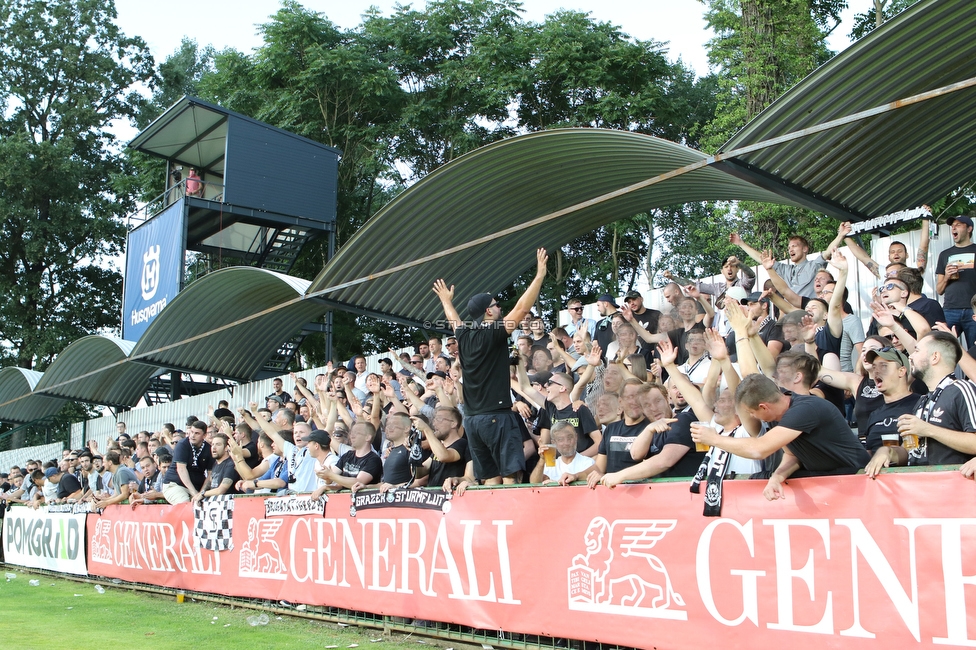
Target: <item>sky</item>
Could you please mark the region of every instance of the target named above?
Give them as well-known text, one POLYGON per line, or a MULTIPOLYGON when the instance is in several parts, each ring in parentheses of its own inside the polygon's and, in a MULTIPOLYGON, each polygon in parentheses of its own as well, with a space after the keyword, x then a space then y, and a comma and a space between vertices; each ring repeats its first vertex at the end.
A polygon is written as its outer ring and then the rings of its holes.
MULTIPOLYGON (((116 0, 118 23, 125 34, 142 36, 159 62, 176 50, 184 36, 195 39, 200 46, 213 45, 219 50, 228 47, 248 52, 262 43, 256 27, 279 9, 278 0, 170 0, 164 4, 142 0, 116 0)), ((669 60, 680 59, 700 76, 708 72, 706 43, 711 35, 703 18, 705 8, 700 0, 523 0, 525 20, 540 22, 548 15, 562 8, 589 12, 594 19, 614 23, 625 33, 637 39, 665 42, 669 60)), ((347 0, 340 2, 325 0, 299 0, 304 7, 322 13, 334 23, 344 28, 352 28, 360 23, 362 14, 371 6, 375 6, 385 15, 390 15, 396 0, 347 0)), ((849 0, 853 7, 844 14, 845 24, 836 30, 828 43, 836 51, 848 45, 846 35, 855 10, 866 11, 872 0, 849 0)), ((414 6, 420 7, 424 2, 415 2, 414 6)))

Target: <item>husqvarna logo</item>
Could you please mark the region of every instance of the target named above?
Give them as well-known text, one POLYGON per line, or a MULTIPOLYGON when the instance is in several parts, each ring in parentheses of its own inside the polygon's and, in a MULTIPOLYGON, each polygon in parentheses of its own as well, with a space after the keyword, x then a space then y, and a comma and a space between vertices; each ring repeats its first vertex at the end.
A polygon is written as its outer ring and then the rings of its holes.
POLYGON ((144 300, 151 300, 155 295, 159 285, 160 267, 160 245, 150 246, 147 251, 143 254, 143 266, 141 278, 141 295, 144 300))

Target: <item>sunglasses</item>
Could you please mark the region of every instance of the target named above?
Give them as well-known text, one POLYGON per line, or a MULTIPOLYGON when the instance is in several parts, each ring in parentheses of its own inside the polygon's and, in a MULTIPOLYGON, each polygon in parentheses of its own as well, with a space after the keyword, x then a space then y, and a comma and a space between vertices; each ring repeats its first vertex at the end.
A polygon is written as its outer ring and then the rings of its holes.
POLYGON ((904 291, 906 290, 904 286, 893 282, 889 282, 880 288, 884 291, 889 291, 894 288, 904 291))
POLYGON ((566 310, 571 311, 581 311, 584 309, 581 307, 570 307, 566 310))

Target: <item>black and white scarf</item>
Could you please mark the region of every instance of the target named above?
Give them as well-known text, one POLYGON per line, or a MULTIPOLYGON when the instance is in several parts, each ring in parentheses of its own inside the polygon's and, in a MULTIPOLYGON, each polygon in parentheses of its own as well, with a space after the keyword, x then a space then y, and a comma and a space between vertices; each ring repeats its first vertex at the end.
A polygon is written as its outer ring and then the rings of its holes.
MULTIPOLYGON (((920 400, 915 412, 915 416, 928 423, 931 416, 942 391, 957 380, 954 373, 950 373, 940 381, 936 388, 920 400)), ((908 464, 913 466, 924 465, 928 465, 927 456, 927 437, 919 437, 919 445, 914 449, 909 450, 909 459, 908 464)))
MULTIPOLYGON (((694 477, 690 486, 690 492, 698 494, 702 480, 706 480, 703 516, 716 517, 721 515, 722 499, 722 486, 729 460, 729 452, 713 446, 707 452, 694 477)), ((719 429, 719 434, 733 438, 740 425, 727 432, 719 429)), ((720 429, 720 424, 715 426, 720 429)))

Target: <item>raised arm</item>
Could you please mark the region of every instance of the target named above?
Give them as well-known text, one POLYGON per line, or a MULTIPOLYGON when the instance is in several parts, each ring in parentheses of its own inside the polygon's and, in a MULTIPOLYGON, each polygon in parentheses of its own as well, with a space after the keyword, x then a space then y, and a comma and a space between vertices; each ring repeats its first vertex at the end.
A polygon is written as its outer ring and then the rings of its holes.
POLYGON ((688 296, 693 298, 699 302, 703 307, 705 311, 705 317, 708 323, 712 323, 714 320, 714 312, 709 297, 701 292, 697 285, 689 285, 684 288, 688 296))
POLYGON ((876 261, 871 258, 859 244, 854 237, 850 236, 851 230, 851 226, 850 222, 842 222, 838 229, 839 233, 843 232, 847 246, 849 250, 857 260, 861 262, 872 274, 879 278, 881 277, 880 267, 876 261))
POLYGON ((834 239, 830 242, 825 250, 821 253, 821 257, 828 262, 844 240, 846 233, 843 228, 838 228, 838 232, 834 239))
MULTIPOLYGON (((930 238, 930 220, 926 218, 921 221, 922 230, 919 245, 916 256, 916 266, 920 273, 924 273, 927 263, 930 238)), ((931 208, 926 205, 921 206, 928 209, 931 216, 931 208)))
POLYGON ((744 242, 738 232, 732 232, 729 237, 729 242, 739 247, 749 255, 752 259, 758 263, 762 263, 762 258, 759 251, 744 242))
POLYGON ((632 309, 625 303, 620 306, 620 311, 626 321, 633 326, 639 338, 648 343, 654 344, 664 340, 668 339, 667 333, 652 334, 635 318, 632 309))
POLYGON ((696 416, 702 421, 710 421, 714 415, 711 408, 706 403, 701 391, 676 367, 677 351, 669 340, 658 343, 658 348, 662 365, 668 372, 670 380, 675 382, 687 402, 692 408, 696 416))
POLYGON ((461 326, 461 319, 453 304, 454 290, 454 285, 448 287, 443 279, 437 279, 433 286, 433 290, 440 300, 446 317, 452 329, 456 329, 461 326))
POLYGON ((528 315, 538 296, 546 274, 548 256, 544 248, 539 248, 537 252, 537 270, 534 278, 526 290, 519 299, 512 311, 505 318, 505 329, 510 334, 516 329, 517 325, 528 315))
POLYGON ((836 283, 837 290, 832 293, 828 307, 827 324, 832 335, 837 338, 843 337, 843 289, 846 285, 849 268, 848 262, 844 256, 840 251, 835 251, 828 263, 838 269, 838 277, 836 283))
POLYGON ((761 263, 766 270, 773 285, 787 303, 790 308, 783 311, 789 311, 802 308, 802 298, 798 295, 778 273, 775 269, 776 260, 771 250, 765 250, 761 255, 761 263))

